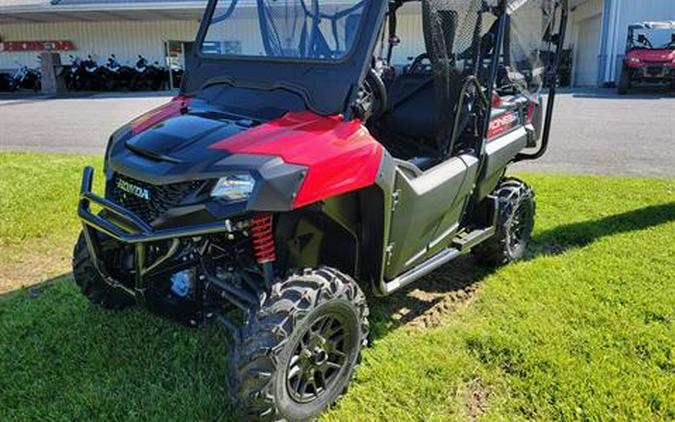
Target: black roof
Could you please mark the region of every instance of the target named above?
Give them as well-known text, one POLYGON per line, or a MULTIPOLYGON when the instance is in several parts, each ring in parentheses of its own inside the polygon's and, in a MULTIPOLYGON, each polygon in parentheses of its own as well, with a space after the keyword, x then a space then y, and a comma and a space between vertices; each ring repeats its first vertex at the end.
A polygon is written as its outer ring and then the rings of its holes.
POLYGON ((657 21, 653 22, 644 22, 631 24, 629 27, 631 29, 670 29, 675 30, 675 21, 657 21))

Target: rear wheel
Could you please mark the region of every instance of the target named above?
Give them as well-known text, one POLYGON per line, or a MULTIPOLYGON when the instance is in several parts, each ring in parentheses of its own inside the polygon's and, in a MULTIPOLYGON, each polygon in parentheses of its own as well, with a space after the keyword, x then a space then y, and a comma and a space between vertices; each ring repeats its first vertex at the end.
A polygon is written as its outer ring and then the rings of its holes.
POLYGON ((133 305, 134 301, 132 297, 120 290, 111 286, 103 279, 94 266, 91 260, 84 236, 84 234, 81 234, 75 247, 73 259, 73 273, 75 281, 84 296, 92 303, 103 307, 109 309, 119 310, 133 305))
POLYGON ((525 253, 533 230, 536 207, 533 191, 531 187, 521 180, 513 178, 507 178, 500 184, 495 193, 499 202, 499 213, 496 234, 491 238, 475 247, 473 253, 483 262, 489 265, 501 265, 521 259, 525 253))
POLYGON ((353 374, 369 331, 367 306, 365 296, 354 280, 334 269, 323 267, 318 269, 307 269, 296 273, 275 285, 258 310, 251 312, 246 323, 242 343, 234 344, 230 354, 230 392, 235 402, 249 420, 282 420, 295 421, 315 418, 343 394, 353 374))

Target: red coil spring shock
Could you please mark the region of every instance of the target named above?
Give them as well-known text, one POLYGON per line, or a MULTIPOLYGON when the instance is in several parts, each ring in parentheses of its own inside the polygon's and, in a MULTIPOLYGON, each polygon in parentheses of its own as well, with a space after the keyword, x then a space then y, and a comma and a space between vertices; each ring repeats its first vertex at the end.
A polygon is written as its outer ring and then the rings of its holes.
POLYGON ((276 261, 276 250, 272 225, 273 222, 271 214, 257 218, 251 219, 251 229, 253 241, 253 245, 256 261, 260 264, 270 263, 276 261))

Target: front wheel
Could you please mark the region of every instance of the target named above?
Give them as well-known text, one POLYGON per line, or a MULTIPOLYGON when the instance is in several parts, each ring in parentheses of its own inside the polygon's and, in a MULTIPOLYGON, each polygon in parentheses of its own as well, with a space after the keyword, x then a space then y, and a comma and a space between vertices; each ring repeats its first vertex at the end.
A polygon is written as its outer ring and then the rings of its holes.
POLYGON ((234 343, 230 355, 230 394, 247 419, 301 421, 315 418, 343 394, 353 374, 369 332, 368 309, 365 296, 355 281, 348 276, 331 268, 323 267, 300 271, 275 284, 259 308, 249 314, 244 328, 243 339, 240 343, 234 343))
POLYGON ((479 260, 489 265, 500 265, 519 260, 524 256, 533 230, 536 207, 533 191, 531 187, 521 180, 513 178, 508 178, 501 182, 495 193, 499 202, 499 213, 495 236, 474 247, 473 252, 479 260))
POLYGON ((133 298, 119 289, 113 287, 106 282, 97 271, 92 262, 83 233, 82 232, 74 249, 73 262, 73 274, 75 282, 80 289, 83 295, 93 304, 98 305, 106 309, 117 310, 123 309, 131 306, 135 303, 133 298))
POLYGON ((618 84, 618 91, 619 95, 627 95, 632 86, 630 78, 630 70, 624 67, 621 74, 618 84))

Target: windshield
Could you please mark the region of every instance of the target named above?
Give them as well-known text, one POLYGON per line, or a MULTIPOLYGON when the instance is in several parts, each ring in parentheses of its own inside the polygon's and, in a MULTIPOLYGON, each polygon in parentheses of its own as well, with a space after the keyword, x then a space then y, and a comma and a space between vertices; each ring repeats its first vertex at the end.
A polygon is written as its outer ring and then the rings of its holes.
POLYGON ((675 31, 664 29, 641 29, 635 31, 632 39, 632 43, 631 47, 637 49, 675 49, 675 31))
POLYGON ((341 60, 351 52, 360 26, 366 0, 218 0, 208 25, 206 34, 201 46, 201 53, 225 56, 282 58, 304 60, 341 60))

